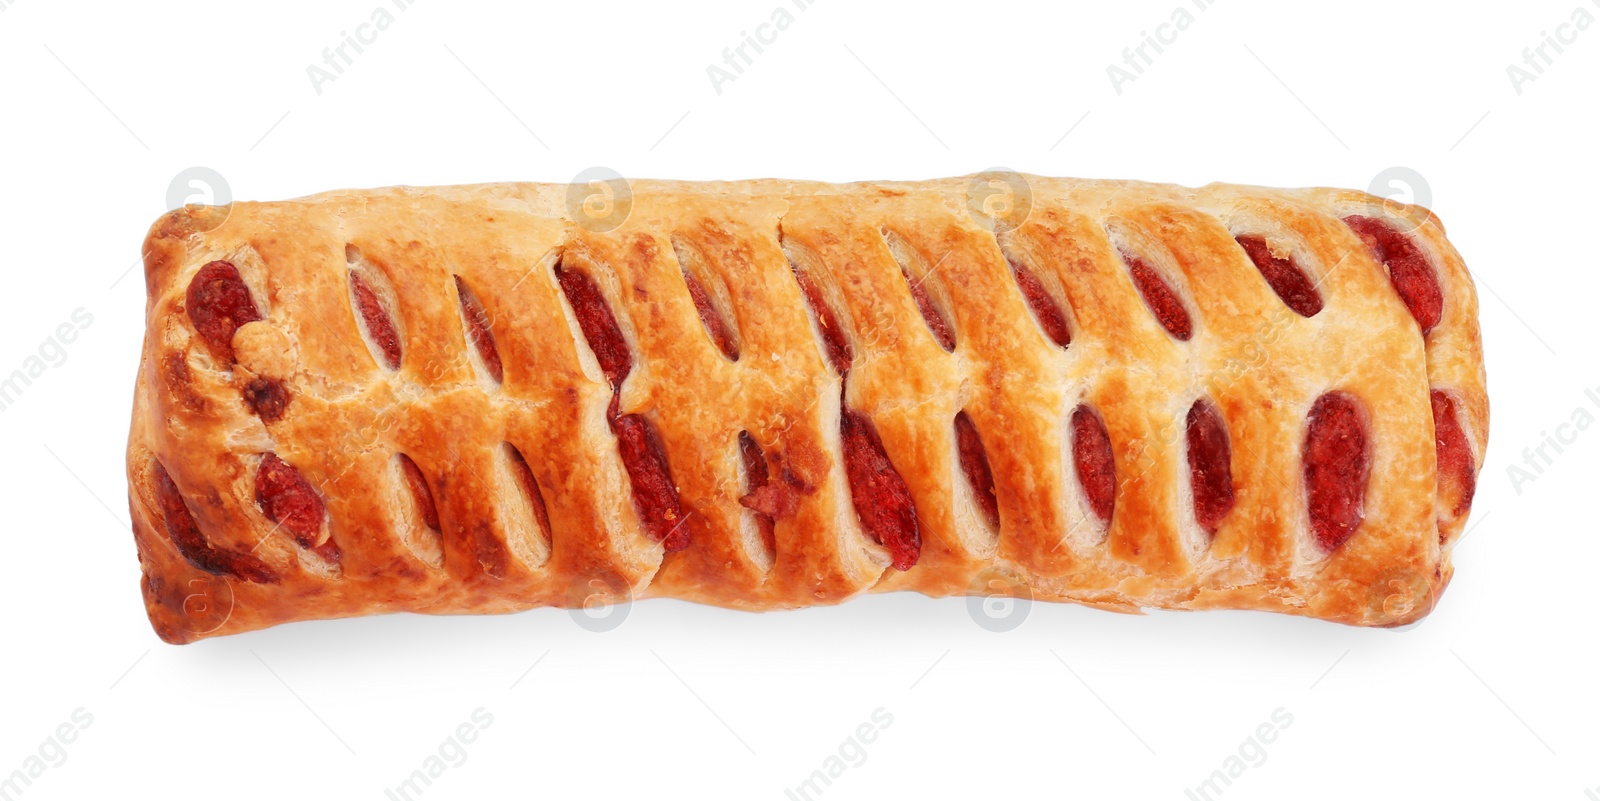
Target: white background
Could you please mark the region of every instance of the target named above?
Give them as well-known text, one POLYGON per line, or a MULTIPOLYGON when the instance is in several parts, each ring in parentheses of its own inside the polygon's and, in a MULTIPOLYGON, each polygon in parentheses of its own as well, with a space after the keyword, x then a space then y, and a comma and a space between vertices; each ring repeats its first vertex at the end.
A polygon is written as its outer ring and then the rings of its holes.
POLYGON ((0 413, 3 514, 0 776, 22 767, 80 707, 92 720, 22 798, 164 796, 384 798, 482 706, 494 722, 422 796, 784 798, 881 707, 894 721, 819 798, 1000 797, 1183 799, 1281 707, 1294 721, 1221 797, 1231 799, 1393 797, 1600 798, 1594 564, 1600 552, 1594 508, 1600 433, 1582 432, 1535 480, 1515 487, 1506 470, 1581 407, 1600 417, 1583 390, 1600 387, 1595 199, 1600 25, 1585 31, 1518 93, 1506 68, 1592 0, 1489 4, 1224 0, 1205 11, 1120 95, 1105 72, 1181 1, 931 7, 819 0, 718 94, 705 69, 768 17, 781 0, 703 3, 416 3, 319 94, 306 72, 381 0, 257 4, 0 1, 0 266, 4 271, 0 375, 21 367, 78 307, 93 317, 65 354, 0 413), (394 617, 300 624, 178 648, 158 642, 144 617, 126 509, 123 452, 144 307, 137 248, 179 171, 199 164, 220 172, 236 199, 281 199, 332 188, 509 180, 564 181, 597 164, 640 178, 928 178, 1003 166, 1050 175, 1366 188, 1386 167, 1411 167, 1478 279, 1493 409, 1492 439, 1469 534, 1454 552, 1458 574, 1434 616, 1410 632, 1369 631, 1258 613, 1120 615, 1037 604, 1019 629, 999 635, 976 626, 964 601, 904 595, 863 598, 839 607, 753 616, 661 600, 636 604, 618 630, 594 634, 559 609, 483 618, 394 617))

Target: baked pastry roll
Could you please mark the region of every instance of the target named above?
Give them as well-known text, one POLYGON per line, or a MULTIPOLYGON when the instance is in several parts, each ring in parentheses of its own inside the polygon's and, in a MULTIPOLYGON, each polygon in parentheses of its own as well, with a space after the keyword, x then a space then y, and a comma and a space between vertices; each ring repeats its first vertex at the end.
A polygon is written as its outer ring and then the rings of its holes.
POLYGON ((293 201, 179 209, 156 221, 144 246, 149 309, 127 458, 130 502, 148 613, 158 635, 175 644, 298 620, 391 612, 486 613, 663 595, 752 611, 835 603, 867 591, 915 590, 932 596, 1004 594, 1133 612, 1141 608, 1270 610, 1360 625, 1406 625, 1427 613, 1451 576, 1450 547, 1463 529, 1486 444, 1488 411, 1473 282, 1431 212, 1348 191, 1176 186, 997 173, 936 181, 863 183, 618 181, 603 187, 525 184, 335 192, 293 201))

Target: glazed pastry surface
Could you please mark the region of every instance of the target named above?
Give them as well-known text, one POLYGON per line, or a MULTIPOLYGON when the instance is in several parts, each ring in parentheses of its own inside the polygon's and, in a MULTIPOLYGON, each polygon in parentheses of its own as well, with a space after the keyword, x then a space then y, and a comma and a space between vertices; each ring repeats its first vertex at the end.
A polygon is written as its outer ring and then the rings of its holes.
POLYGON ((299 200, 179 209, 156 222, 146 240, 147 324, 127 455, 130 501, 148 615, 161 638, 177 643, 302 620, 393 612, 488 613, 668 596, 752 611, 836 603, 866 591, 912 590, 932 595, 1006 594, 1135 612, 1141 608, 1271 610, 1358 625, 1399 626, 1426 615, 1451 577, 1450 548, 1465 524, 1488 433, 1488 407, 1473 281, 1432 213, 1348 190, 1175 186, 999 173, 931 181, 853 183, 616 181, 609 185, 506 184, 332 192, 299 200))

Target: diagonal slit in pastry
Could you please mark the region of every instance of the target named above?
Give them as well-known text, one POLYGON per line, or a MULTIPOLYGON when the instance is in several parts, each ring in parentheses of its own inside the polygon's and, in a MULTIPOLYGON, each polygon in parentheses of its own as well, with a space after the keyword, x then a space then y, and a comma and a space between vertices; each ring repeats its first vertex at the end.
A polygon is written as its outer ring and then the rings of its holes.
POLYGON ((356 323, 364 341, 376 362, 391 372, 399 370, 402 364, 405 333, 400 316, 396 314, 398 301, 394 287, 385 273, 352 243, 345 247, 352 309, 356 323))
POLYGON ((507 545, 517 559, 530 567, 539 567, 547 561, 551 553, 553 537, 546 503, 540 486, 521 450, 509 442, 502 442, 496 450, 495 465, 502 491, 499 497, 513 496, 516 500, 501 504, 507 545))
POLYGON ((430 489, 415 462, 402 452, 389 459, 389 484, 391 488, 391 507, 396 513, 397 532, 402 543, 416 558, 434 568, 443 568, 442 537, 438 512, 430 489))
POLYGON ((890 228, 881 228, 881 234, 891 254, 898 265, 919 311, 931 335, 946 352, 953 352, 957 344, 957 337, 948 310, 952 305, 944 285, 937 272, 936 265, 930 266, 905 238, 890 228))
POLYGON ((688 292, 703 326, 712 342, 728 361, 737 362, 740 357, 740 334, 734 317, 730 312, 732 305, 728 289, 718 273, 710 268, 701 252, 681 236, 673 236, 672 245, 688 292))
POLYGON ((976 425, 966 411, 962 410, 955 416, 953 424, 953 440, 956 450, 956 462, 961 476, 951 482, 957 489, 957 519, 972 518, 968 526, 981 530, 986 552, 997 544, 1001 523, 997 493, 993 475, 985 447, 976 425))
POLYGON ((1041 334, 1050 342, 1062 348, 1067 348, 1072 342, 1072 322, 1070 318, 1070 305, 1066 301, 1065 293, 1056 276, 1036 269, 1027 258, 1015 252, 1008 236, 996 235, 996 243, 1011 272, 1012 278, 1041 334))
POLYGON ((740 491, 740 532, 746 552, 763 572, 770 571, 776 560, 776 522, 773 515, 761 509, 774 506, 772 498, 785 490, 772 484, 765 452, 748 430, 740 431, 737 437, 739 456, 737 463, 740 491))
POLYGON ((503 368, 490 318, 477 295, 460 275, 455 275, 454 281, 458 297, 464 331, 472 352, 476 354, 475 365, 491 378, 496 387, 504 381, 503 368))

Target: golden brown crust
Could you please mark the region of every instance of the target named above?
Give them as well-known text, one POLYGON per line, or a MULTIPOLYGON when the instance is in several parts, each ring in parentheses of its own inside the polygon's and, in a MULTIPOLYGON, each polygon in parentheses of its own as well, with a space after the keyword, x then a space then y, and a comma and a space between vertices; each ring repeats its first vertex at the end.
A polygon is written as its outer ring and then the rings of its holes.
POLYGON ((1439 499, 1430 387, 1453 394, 1477 472, 1486 446, 1488 407, 1472 281, 1432 213, 1345 191, 1176 186, 1003 175, 903 183, 631 182, 625 218, 597 225, 568 204, 568 186, 524 184, 337 192, 291 201, 176 211, 155 222, 146 241, 147 327, 128 449, 130 501, 148 611, 161 638, 180 643, 299 620, 390 612, 483 613, 580 604, 591 595, 671 597, 754 610, 834 603, 863 591, 912 590, 934 595, 1003 593, 1110 608, 1259 608, 1361 625, 1403 625, 1426 614, 1451 576, 1450 549, 1467 517, 1439 499), (645 533, 613 424, 612 390, 556 277, 557 264, 593 278, 633 358, 615 411, 647 418, 665 452, 690 545, 671 554, 645 533), (1362 523, 1348 541, 1326 554, 1312 537, 1300 462, 1311 403, 1331 389, 1353 394, 1364 406, 1371 459, 1362 523), (913 502, 922 545, 916 566, 900 572, 861 526, 841 452, 841 403, 869 418, 913 502), (1227 424, 1236 501, 1211 538, 1195 522, 1184 442, 1185 412, 1207 397, 1227 424), (1444 299, 1443 319, 1425 338, 1378 261, 1342 218, 1376 216, 1413 237, 1434 266, 1444 299), (261 317, 232 333, 233 365, 209 350, 186 307, 194 275, 218 259, 235 266, 261 317), (1118 486, 1109 525, 1094 516, 1072 466, 1069 417, 1081 402, 1098 410, 1111 440, 1118 486), (322 527, 301 543, 258 502, 258 473, 269 452, 299 472, 325 510, 322 527), (207 546, 260 559, 277 580, 256 582, 194 566, 167 528, 158 470, 165 469, 207 546), (1315 281, 1325 308, 1302 318, 1280 300, 1233 237, 1257 234, 1315 281), (1180 299, 1194 327, 1188 342, 1172 337, 1142 299, 1118 250, 1139 254, 1180 299), (994 479, 998 530, 976 511, 951 422, 964 410, 981 436, 994 479), (771 553, 758 533, 739 447, 740 431, 759 443, 780 492, 753 506, 777 512, 771 553), (831 368, 795 270, 805 271, 838 318, 855 357, 847 379, 831 368), (1013 274, 1013 263, 1033 272, 1069 323, 1072 343, 1064 349, 1045 336, 1013 274), (383 364, 350 286, 357 271, 399 337, 399 369, 383 364), (496 382, 462 313, 458 286, 472 288, 504 372, 496 382), (400 467, 400 453, 414 463, 437 507, 438 531, 427 525, 400 467), (955 346, 947 351, 928 328, 908 280, 947 318, 955 346), (545 531, 509 453, 523 454, 550 522, 545 531), (708 332, 701 313, 719 314, 738 347, 732 360, 708 332), (1011 186, 1010 206, 985 207, 978 192, 992 180, 1011 186), (701 310, 686 287, 685 270, 703 287, 701 310))

